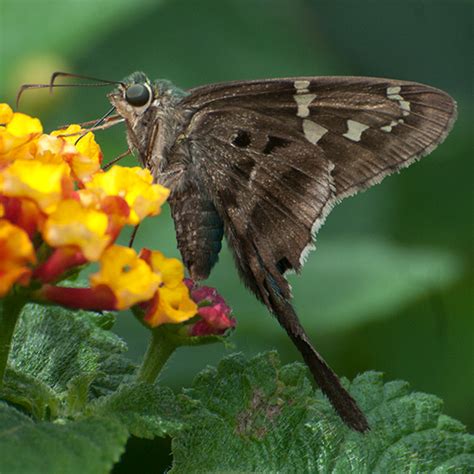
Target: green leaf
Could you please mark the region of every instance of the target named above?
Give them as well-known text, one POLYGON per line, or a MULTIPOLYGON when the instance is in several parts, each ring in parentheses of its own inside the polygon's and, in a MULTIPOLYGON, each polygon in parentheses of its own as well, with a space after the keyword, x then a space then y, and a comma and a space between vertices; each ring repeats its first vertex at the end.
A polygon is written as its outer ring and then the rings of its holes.
POLYGON ((156 435, 161 437, 174 434, 182 429, 184 420, 177 402, 175 394, 168 388, 142 383, 122 387, 119 391, 109 396, 99 399, 92 407, 93 413, 97 415, 113 416, 120 420, 135 437, 153 439, 156 435))
POLYGON ((173 441, 174 464, 172 473, 240 471, 251 472, 296 472, 300 473, 329 472, 447 472, 467 472, 474 469, 474 437, 468 434, 460 423, 441 414, 442 402, 436 396, 410 392, 408 384, 398 381, 383 384, 382 374, 370 372, 358 377, 347 387, 368 417, 372 431, 364 435, 350 430, 343 424, 321 392, 314 392, 306 376, 306 369, 300 363, 282 367, 275 353, 266 353, 246 362, 240 355, 233 355, 223 360, 216 369, 211 368, 202 372, 186 395, 184 403, 201 403, 201 409, 195 410, 188 421, 189 426, 177 434, 173 441))
POLYGON ((82 412, 88 403, 91 385, 97 376, 97 373, 94 372, 90 373, 85 373, 74 377, 67 385, 66 405, 65 416, 74 416, 74 414, 82 412))
POLYGON ((70 382, 82 376, 88 379, 95 373, 94 381, 90 380, 89 396, 94 398, 113 392, 134 370, 134 365, 122 355, 126 350, 126 344, 114 334, 103 329, 110 327, 111 314, 101 314, 83 311, 72 311, 57 307, 48 307, 30 304, 25 307, 15 333, 10 360, 11 366, 17 371, 32 376, 50 387, 55 393, 60 394, 68 391, 70 382))
POLYGON ((107 418, 92 418, 76 421, 58 420, 54 423, 46 422, 34 423, 31 419, 4 403, 0 401, 0 472, 11 474, 24 474, 28 473, 43 474, 84 474, 103 474, 109 472, 113 465, 119 458, 124 449, 128 436, 127 431, 120 422, 107 418))
POLYGON ((21 407, 38 419, 55 418, 58 414, 60 401, 58 395, 47 385, 43 382, 30 375, 8 368, 3 386, 0 390, 0 398, 9 401, 14 404, 21 407))

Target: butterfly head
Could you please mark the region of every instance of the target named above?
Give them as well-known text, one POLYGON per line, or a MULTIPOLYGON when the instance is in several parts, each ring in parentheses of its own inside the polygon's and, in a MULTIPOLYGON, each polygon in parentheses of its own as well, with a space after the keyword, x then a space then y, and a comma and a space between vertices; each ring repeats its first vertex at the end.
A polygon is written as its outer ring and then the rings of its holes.
POLYGON ((118 112, 133 129, 140 124, 148 121, 151 113, 172 108, 187 94, 173 85, 170 81, 164 80, 156 80, 152 82, 143 72, 135 72, 127 77, 119 83, 118 87, 108 95, 108 99, 118 112))
POLYGON ((120 115, 130 124, 136 124, 148 110, 153 102, 157 98, 158 92, 153 86, 145 74, 140 72, 135 72, 123 80, 115 90, 108 95, 110 101, 120 115))

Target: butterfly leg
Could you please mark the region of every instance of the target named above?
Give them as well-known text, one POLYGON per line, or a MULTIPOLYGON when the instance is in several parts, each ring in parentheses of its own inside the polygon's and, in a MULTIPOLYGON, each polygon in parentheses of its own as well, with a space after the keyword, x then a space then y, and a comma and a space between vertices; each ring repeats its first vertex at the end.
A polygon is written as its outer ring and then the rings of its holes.
POLYGON ((103 169, 104 171, 108 169, 113 165, 125 157, 130 155, 132 153, 129 147, 127 150, 112 160, 104 166, 103 165, 103 169))

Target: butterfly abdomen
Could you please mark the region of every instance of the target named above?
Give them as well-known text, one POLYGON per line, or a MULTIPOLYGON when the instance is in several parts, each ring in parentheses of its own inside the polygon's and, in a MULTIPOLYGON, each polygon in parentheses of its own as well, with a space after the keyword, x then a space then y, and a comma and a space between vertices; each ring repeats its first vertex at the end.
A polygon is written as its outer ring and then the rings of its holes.
POLYGON ((198 280, 206 279, 212 268, 218 261, 218 255, 222 247, 223 229, 223 224, 212 202, 199 193, 193 183, 188 183, 184 188, 171 194, 169 201, 175 226, 178 246, 185 264, 189 271, 191 278, 198 280))

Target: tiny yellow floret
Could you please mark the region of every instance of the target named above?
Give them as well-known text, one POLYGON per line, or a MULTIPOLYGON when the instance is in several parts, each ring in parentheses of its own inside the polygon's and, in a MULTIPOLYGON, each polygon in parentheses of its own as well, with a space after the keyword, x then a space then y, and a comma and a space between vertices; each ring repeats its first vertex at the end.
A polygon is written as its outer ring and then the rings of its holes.
POLYGON ((100 285, 104 285, 112 291, 117 301, 117 309, 123 309, 128 308, 137 303, 146 301, 152 298, 161 282, 160 276, 152 271, 148 264, 143 260, 139 258, 135 251, 130 248, 113 245, 105 251, 100 260, 100 271, 90 276, 90 280, 91 286, 96 287, 100 285))

